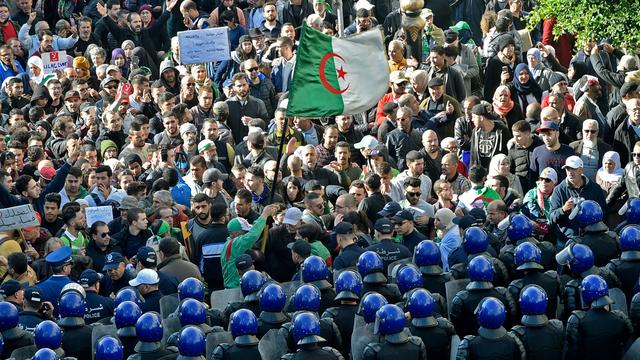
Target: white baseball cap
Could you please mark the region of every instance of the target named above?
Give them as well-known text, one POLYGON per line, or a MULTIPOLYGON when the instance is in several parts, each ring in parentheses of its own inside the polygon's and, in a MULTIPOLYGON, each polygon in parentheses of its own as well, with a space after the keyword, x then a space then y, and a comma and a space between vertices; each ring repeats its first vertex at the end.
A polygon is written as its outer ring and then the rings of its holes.
POLYGON ((563 165, 562 169, 564 169, 568 167, 574 169, 584 168, 584 163, 580 157, 574 155, 567 158, 565 162, 565 165, 563 165))
POLYGON ((552 168, 548 167, 544 169, 543 169, 539 177, 551 180, 554 184, 558 184, 558 177, 557 172, 552 168))
POLYGON ((138 273, 135 279, 129 281, 129 285, 135 287, 142 285, 154 285, 159 283, 159 277, 156 271, 151 269, 141 269, 138 273))
POLYGON ((367 148, 372 150, 373 149, 378 145, 378 140, 372 136, 370 135, 365 135, 361 140, 361 141, 353 145, 356 149, 360 149, 367 148))

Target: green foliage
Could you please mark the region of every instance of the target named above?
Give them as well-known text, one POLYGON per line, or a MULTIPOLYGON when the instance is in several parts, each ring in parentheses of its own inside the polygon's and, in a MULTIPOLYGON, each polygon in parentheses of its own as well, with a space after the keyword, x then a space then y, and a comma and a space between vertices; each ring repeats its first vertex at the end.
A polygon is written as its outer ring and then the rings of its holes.
POLYGON ((614 46, 624 46, 635 49, 640 45, 640 0, 539 0, 536 8, 532 12, 528 23, 531 28, 545 19, 556 18, 557 22, 554 28, 554 38, 558 37, 563 33, 571 33, 577 36, 577 46, 590 39, 599 40, 605 38, 610 38, 614 46))

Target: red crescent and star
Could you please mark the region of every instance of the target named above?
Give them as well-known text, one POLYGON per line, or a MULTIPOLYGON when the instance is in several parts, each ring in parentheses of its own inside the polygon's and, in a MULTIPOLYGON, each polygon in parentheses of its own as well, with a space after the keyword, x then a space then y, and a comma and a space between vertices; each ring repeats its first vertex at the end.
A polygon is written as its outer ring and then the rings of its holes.
MULTIPOLYGON (((338 54, 333 52, 327 52, 323 57, 320 62, 319 67, 319 74, 320 80, 324 87, 330 92, 335 95, 339 95, 345 92, 349 89, 349 85, 343 89, 337 89, 332 86, 327 80, 325 70, 327 61, 328 61, 333 57, 337 58, 344 62, 345 62, 343 58, 338 54)), ((345 80, 346 73, 341 65, 340 68, 336 70, 339 79, 345 80)))

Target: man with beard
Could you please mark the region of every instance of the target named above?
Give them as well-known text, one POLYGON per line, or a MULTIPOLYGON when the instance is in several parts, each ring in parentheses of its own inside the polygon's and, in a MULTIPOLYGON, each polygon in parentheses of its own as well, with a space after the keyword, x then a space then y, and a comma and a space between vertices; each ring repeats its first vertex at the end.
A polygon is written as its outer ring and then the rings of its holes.
POLYGON ((147 240, 153 235, 147 228, 149 222, 143 209, 133 207, 127 211, 127 220, 128 226, 112 237, 115 243, 119 244, 124 256, 129 259, 136 255, 139 248, 146 245, 147 240))
POLYGON ((101 141, 106 140, 110 140, 114 142, 118 148, 118 152, 124 148, 127 139, 127 135, 123 132, 122 128, 123 124, 123 120, 119 112, 115 111, 109 111, 105 112, 103 116, 104 128, 97 140, 96 145, 97 148, 100 148, 101 141))
POLYGON ((336 160, 334 153, 336 144, 338 141, 339 136, 339 132, 335 125, 329 125, 324 128, 323 138, 323 142, 315 147, 317 151, 318 158, 317 162, 318 166, 322 166, 323 167, 328 165, 332 162, 336 160))
MULTIPOLYGON (((203 193, 199 193, 192 197, 191 202, 191 209, 195 216, 187 222, 186 227, 191 235, 188 240, 191 244, 191 249, 195 249, 195 240, 212 224, 211 207, 212 206, 208 196, 203 193)), ((199 263, 200 259, 191 258, 191 261, 197 264, 199 263)), ((193 253, 190 255, 193 257, 193 253)))
POLYGON ((167 91, 171 93, 176 96, 180 95, 180 79, 179 72, 176 68, 175 63, 169 59, 164 59, 160 65, 160 71, 159 69, 160 76, 160 80, 163 84, 167 91))
POLYGON ((183 153, 188 160, 197 154, 197 130, 195 126, 191 123, 185 123, 180 126, 180 136, 182 140, 182 144, 176 148, 176 155, 183 153))
POLYGON ((95 44, 99 46, 103 46, 100 39, 93 31, 92 21, 91 18, 86 17, 82 17, 77 20, 78 36, 77 41, 75 45, 72 50, 74 55, 78 56, 82 56, 86 51, 87 47, 91 44, 95 44))
POLYGON ((236 96, 229 99, 226 102, 229 108, 229 117, 227 124, 231 129, 235 143, 238 144, 242 142, 244 137, 248 135, 248 125, 253 118, 260 118, 266 122, 269 118, 264 101, 249 95, 249 86, 247 78, 244 74, 239 73, 232 76, 232 83, 236 93, 236 96))
POLYGON ((80 116, 80 106, 82 102, 79 93, 76 91, 70 90, 65 94, 64 101, 64 106, 58 115, 66 115, 72 118, 75 123, 77 123, 80 116))
MULTIPOLYGON (((63 206, 69 202, 75 201, 78 199, 85 198, 89 193, 81 185, 83 177, 83 174, 80 168, 72 167, 69 171, 66 177, 64 187, 60 192, 61 201, 60 206, 63 206)), ((56 232, 52 232, 52 234, 56 234, 56 232)), ((46 209, 46 202, 45 207, 46 209)))
POLYGON ((176 115, 173 111, 166 111, 162 113, 162 122, 164 127, 164 131, 154 136, 154 143, 160 145, 167 145, 172 147, 177 145, 182 142, 180 135, 179 128, 179 123, 178 119, 176 115))
POLYGON ((467 191, 471 188, 471 184, 469 180, 461 174, 458 170, 458 159, 457 155, 453 153, 450 153, 443 156, 441 162, 442 175, 438 177, 444 180, 451 184, 451 189, 456 196, 460 195, 467 191))
MULTIPOLYGON (((435 207, 421 198, 422 194, 421 179, 416 177, 409 177, 404 182, 404 191, 405 199, 399 202, 400 207, 409 212, 413 217, 412 221, 417 225, 419 231, 423 234, 429 234, 431 218, 433 220, 435 213, 435 207)), ((412 251, 419 241, 413 242, 409 246, 405 240, 404 244, 412 251)), ((409 235, 412 231, 414 225, 412 225, 411 230, 404 228, 409 235)))
POLYGON ((405 158, 410 151, 414 150, 418 151, 421 146, 420 139, 421 135, 412 125, 413 112, 409 107, 405 106, 399 108, 397 111, 397 128, 390 132, 387 137, 386 145, 389 152, 389 157, 396 162, 398 169, 406 169, 405 158))
POLYGON ((251 95, 263 101, 266 107, 268 115, 272 117, 277 106, 276 93, 275 88, 270 79, 260 72, 260 69, 256 60, 254 59, 248 59, 243 64, 244 72, 248 77, 250 81, 250 95, 251 95))
POLYGON ((612 150, 612 147, 601 139, 599 139, 599 130, 598 121, 591 119, 583 121, 582 128, 582 139, 568 144, 583 161, 585 165, 585 175, 594 182, 596 179, 596 174, 601 167, 602 167, 603 157, 605 153, 612 150))
POLYGON ((392 187, 390 192, 390 196, 393 201, 399 202, 405 199, 404 188, 405 188, 404 183, 406 179, 413 177, 421 180, 420 190, 421 192, 420 198, 425 201, 429 199, 432 189, 432 182, 428 175, 424 175, 424 167, 425 163, 423 155, 417 151, 410 151, 406 156, 405 161, 407 165, 407 169, 398 175, 392 180, 391 185, 392 187))
POLYGON ((474 106, 472 110, 472 120, 474 127, 471 136, 470 149, 471 147, 471 155, 470 166, 480 165, 485 168, 488 168, 492 157, 499 153, 507 154, 508 151, 507 146, 508 140, 512 137, 508 130, 501 121, 496 121, 496 116, 490 111, 491 105, 484 102, 474 106))
POLYGON ((422 136, 422 143, 425 148, 420 150, 421 155, 423 155, 425 172, 429 177, 435 179, 439 177, 441 173, 441 158, 445 155, 445 151, 439 146, 438 134, 432 130, 426 130, 422 136))
POLYGON ((197 194, 203 192, 203 174, 206 169, 206 161, 202 156, 196 155, 190 158, 189 167, 190 172, 183 177, 184 182, 188 185, 191 191, 191 194, 197 194))
POLYGON ((19 110, 30 103, 30 98, 24 95, 24 84, 22 79, 17 77, 13 77, 8 80, 5 87, 5 90, 8 96, 5 100, 2 101, 2 114, 8 114, 13 109, 17 109, 19 110))
POLYGON ((428 90, 428 96, 421 103, 419 109, 423 110, 425 114, 421 117, 428 120, 422 127, 434 129, 440 137, 450 136, 454 134, 455 121, 462 113, 459 103, 455 98, 445 93, 445 82, 440 78, 436 77, 431 79, 427 84, 428 90))
POLYGON ((252 207, 255 212, 260 212, 268 205, 275 203, 282 203, 284 201, 280 195, 276 193, 273 196, 273 200, 271 200, 271 193, 272 189, 269 189, 265 183, 264 173, 261 167, 255 165, 248 168, 245 174, 245 184, 247 188, 251 193, 252 199, 252 207))
POLYGON ((306 145, 303 149, 302 153, 303 167, 303 180, 317 180, 321 185, 325 187, 329 185, 339 185, 338 177, 331 171, 319 166, 317 162, 318 161, 317 150, 313 145, 306 145))
POLYGON ((427 70, 429 79, 439 78, 443 80, 443 84, 445 89, 445 93, 460 102, 464 100, 466 96, 466 92, 462 75, 456 70, 448 66, 445 59, 445 52, 443 47, 439 45, 432 47, 429 57, 429 67, 427 70))
POLYGON ((145 163, 148 159, 149 152, 148 151, 150 144, 146 143, 147 133, 144 128, 145 124, 142 122, 138 122, 138 117, 142 116, 144 115, 136 115, 136 119, 132 122, 131 127, 129 130, 129 144, 122 150, 120 154, 119 159, 123 159, 127 156, 131 154, 137 154, 145 163))
POLYGON ((579 89, 584 93, 576 102, 573 113, 582 120, 593 119, 597 120, 603 133, 598 136, 603 138, 603 134, 608 132, 606 118, 604 114, 609 110, 605 108, 603 113, 598 105, 598 101, 602 93, 602 88, 597 77, 587 75, 586 83, 579 89))
MULTIPOLYGON (((581 137, 581 124, 583 121, 576 115, 567 111, 565 106, 564 97, 559 93, 552 93, 548 96, 549 108, 543 108, 541 112, 541 121, 548 120, 556 121, 559 125, 560 129, 560 142, 566 144, 570 143, 577 140, 581 137), (557 111, 550 111, 555 109, 557 111)), ((603 137, 600 133, 598 137, 603 138, 603 137)))
POLYGON ((531 162, 529 172, 529 184, 535 184, 539 177, 541 170, 548 167, 553 168, 558 174, 559 181, 564 180, 564 165, 567 158, 575 154, 574 150, 568 146, 559 142, 559 127, 557 123, 552 121, 544 121, 536 131, 540 134, 544 143, 536 148, 531 155, 531 162))
POLYGON ((333 161, 324 167, 334 172, 337 176, 342 186, 346 189, 350 186, 351 182, 358 179, 362 173, 362 169, 356 166, 352 166, 351 159, 351 154, 350 143, 343 141, 339 141, 335 147, 335 155, 336 161, 333 161))
POLYGON ((277 8, 275 2, 268 2, 263 5, 264 13, 264 20, 258 28, 262 33, 263 35, 275 38, 279 36, 281 32, 282 24, 278 21, 277 16, 277 8))
POLYGON ((85 235, 84 232, 87 226, 86 219, 84 212, 80 206, 71 204, 62 211, 62 219, 66 226, 66 230, 60 238, 63 242, 65 246, 70 246, 72 250, 72 255, 84 255, 84 252, 88 244, 88 240, 85 235))
POLYGON ((409 79, 406 75, 404 71, 394 71, 390 73, 391 92, 386 94, 382 97, 378 103, 376 113, 376 124, 380 126, 386 117, 384 113, 383 108, 386 103, 394 102, 398 102, 401 96, 406 93, 406 87, 409 83, 409 79))
POLYGON ((193 118, 193 122, 196 127, 202 127, 202 124, 208 119, 213 117, 212 108, 215 95, 212 87, 203 87, 198 94, 198 104, 194 106, 190 109, 193 118))

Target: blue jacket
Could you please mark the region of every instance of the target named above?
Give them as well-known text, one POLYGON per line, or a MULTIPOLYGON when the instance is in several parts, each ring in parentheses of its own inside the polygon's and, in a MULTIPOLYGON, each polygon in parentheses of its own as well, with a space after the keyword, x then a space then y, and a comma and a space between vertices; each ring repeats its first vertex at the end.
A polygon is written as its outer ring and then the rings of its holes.
POLYGON ((60 294, 64 286, 72 282, 70 278, 66 276, 57 276, 53 275, 46 280, 36 285, 41 290, 43 301, 48 301, 53 304, 57 304, 58 297, 60 294))
MULTIPOLYGON (((280 61, 273 61, 278 63, 274 65, 270 77, 271 81, 275 88, 277 93, 283 92, 283 84, 284 84, 282 76, 283 68, 283 63, 280 61)), ((287 79, 288 84, 287 89, 290 89, 292 81, 293 76, 293 72, 292 70, 287 79)))

